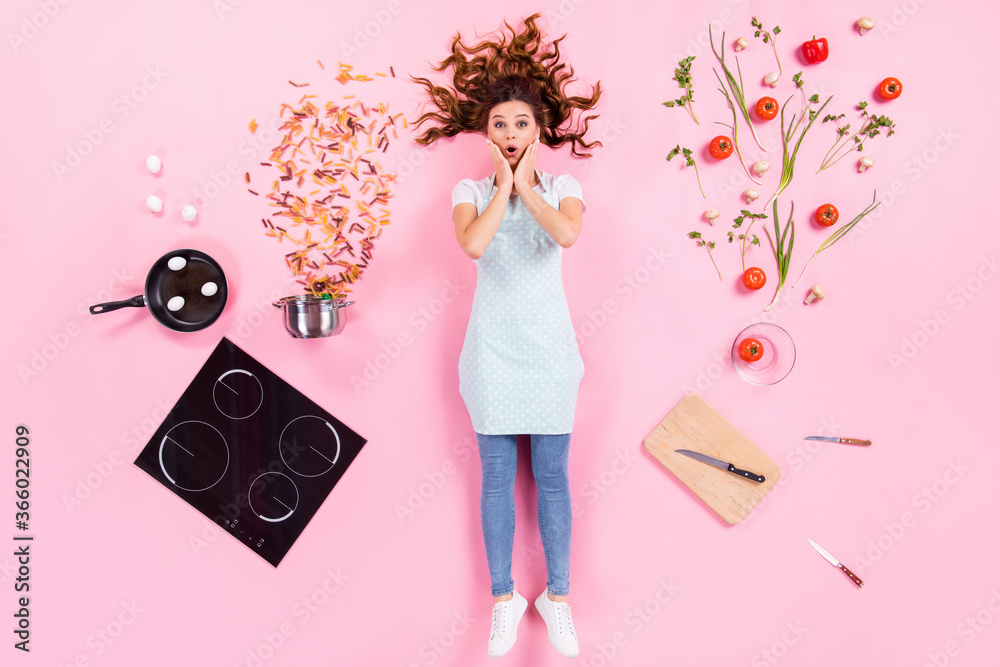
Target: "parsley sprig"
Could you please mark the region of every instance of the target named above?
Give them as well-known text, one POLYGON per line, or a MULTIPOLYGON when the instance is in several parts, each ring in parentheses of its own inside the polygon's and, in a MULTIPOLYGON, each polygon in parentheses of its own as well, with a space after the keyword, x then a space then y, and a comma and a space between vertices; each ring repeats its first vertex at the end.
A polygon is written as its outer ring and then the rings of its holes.
POLYGON ((757 220, 762 219, 766 219, 767 215, 763 213, 752 213, 747 210, 741 210, 740 215, 735 218, 732 227, 735 230, 739 230, 747 218, 750 218, 750 223, 744 231, 738 235, 733 231, 728 231, 728 239, 731 244, 738 239, 740 242, 741 259, 744 273, 746 271, 745 260, 745 255, 750 246, 755 245, 760 246, 759 238, 755 235, 749 232, 757 220))
POLYGON ((690 56, 679 61, 678 65, 675 69, 673 78, 685 92, 678 98, 674 100, 663 102, 666 107, 671 108, 678 106, 684 107, 696 124, 700 124, 693 109, 693 87, 691 75, 691 65, 696 56, 690 56))
POLYGON ((781 31, 780 26, 775 26, 772 32, 766 31, 762 23, 754 15, 752 18, 752 25, 756 28, 754 36, 759 38, 763 35, 763 42, 766 44, 770 43, 779 68, 779 75, 783 74, 780 61, 777 53, 775 43, 775 38, 781 31))
POLYGON ((716 269, 721 282, 723 277, 715 261, 711 251, 716 247, 715 242, 708 242, 703 239, 701 233, 696 231, 688 232, 688 237, 696 240, 696 244, 700 247, 705 247, 713 264, 716 269))
POLYGON ((824 123, 833 121, 837 128, 837 138, 824 158, 817 173, 831 167, 853 151, 862 152, 865 141, 880 134, 883 128, 887 129, 886 137, 892 136, 895 131, 895 124, 888 116, 870 114, 867 109, 868 103, 862 100, 857 107, 861 114, 862 120, 862 127, 847 139, 850 129, 850 124, 841 126, 840 121, 846 114, 835 115, 829 114, 822 119, 824 123))
POLYGON ((666 158, 667 162, 681 153, 686 161, 686 166, 692 166, 695 168, 696 176, 703 198, 707 199, 700 182, 700 177, 696 163, 693 157, 692 149, 683 148, 678 144, 675 148, 670 151, 666 158))

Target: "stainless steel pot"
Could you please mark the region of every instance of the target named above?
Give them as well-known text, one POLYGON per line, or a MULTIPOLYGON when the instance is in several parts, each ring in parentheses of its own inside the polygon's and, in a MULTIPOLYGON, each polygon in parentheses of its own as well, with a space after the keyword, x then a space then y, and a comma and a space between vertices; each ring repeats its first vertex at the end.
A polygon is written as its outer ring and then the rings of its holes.
POLYGON ((274 306, 283 310, 285 328, 292 337, 304 339, 326 337, 341 333, 346 323, 346 314, 340 310, 353 304, 342 299, 334 300, 330 298, 312 295, 298 295, 285 297, 273 302, 274 306))

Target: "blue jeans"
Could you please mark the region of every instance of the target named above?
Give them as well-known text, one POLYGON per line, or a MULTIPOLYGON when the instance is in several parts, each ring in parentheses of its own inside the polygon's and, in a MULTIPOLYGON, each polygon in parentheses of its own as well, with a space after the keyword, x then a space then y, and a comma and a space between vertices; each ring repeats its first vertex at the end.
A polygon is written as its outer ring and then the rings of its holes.
MULTIPOLYGON (((514 493, 517 462, 516 435, 486 435, 477 433, 482 469, 481 514, 483 532, 492 587, 492 596, 503 596, 515 590, 511 572, 515 521, 514 493)), ((547 571, 547 587, 552 595, 568 595, 568 583, 572 511, 568 475, 568 450, 570 439, 569 433, 557 435, 531 435, 531 459, 538 495, 538 521, 544 549, 547 571)))

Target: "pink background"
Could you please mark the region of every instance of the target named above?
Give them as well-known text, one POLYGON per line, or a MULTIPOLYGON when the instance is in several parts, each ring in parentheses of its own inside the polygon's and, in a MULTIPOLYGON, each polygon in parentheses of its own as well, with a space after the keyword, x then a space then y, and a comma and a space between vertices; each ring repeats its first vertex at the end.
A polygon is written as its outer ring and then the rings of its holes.
MULTIPOLYGON (((821 3, 799 10, 778 2, 603 3, 574 0, 482 6, 467 2, 71 2, 20 0, 4 3, 0 119, 4 204, 0 240, 5 368, 3 390, 0 580, 4 665, 485 665, 491 600, 479 522, 479 464, 467 414, 457 391, 457 365, 476 275, 454 240, 449 195, 457 179, 490 173, 481 138, 467 136, 423 150, 402 136, 383 163, 400 176, 387 226, 340 337, 306 342, 289 338, 269 301, 291 293, 279 245, 262 234, 259 219, 272 212, 239 181, 274 145, 247 132, 308 90, 326 102, 350 93, 414 118, 422 92, 402 75, 427 73, 457 29, 471 37, 539 9, 584 83, 600 80, 605 90, 593 136, 606 144, 589 163, 544 149, 539 168, 578 175, 588 203, 583 235, 563 259, 566 289, 586 360, 569 467, 575 504, 571 598, 584 664, 770 665, 988 665, 1000 661, 996 420, 997 230, 995 219, 994 40, 987 32, 999 17, 994 4, 894 1, 821 3), (226 535, 130 463, 223 335, 368 438, 365 448, 277 570, 226 535), (707 38, 707 24, 752 41, 741 62, 749 98, 791 95, 791 74, 803 69, 808 93, 834 94, 829 111, 848 114, 887 75, 904 81, 901 99, 871 107, 897 121, 897 135, 868 143, 876 168, 858 175, 853 157, 818 175, 813 173, 835 133, 816 123, 800 151, 797 175, 781 203, 796 202, 798 235, 789 284, 827 233, 808 221, 812 209, 832 200, 848 220, 878 192, 884 204, 846 239, 814 261, 802 283, 765 316, 776 275, 766 244, 749 255, 770 277, 761 294, 739 288, 739 252, 723 240, 746 185, 734 159, 714 164, 700 152, 729 116, 716 86, 707 38), (783 479, 743 523, 729 528, 641 448, 644 437, 687 391, 696 390, 783 468, 783 479), (91 317, 87 305, 139 294, 154 259, 183 246, 216 256, 230 276, 231 299, 220 321, 201 333, 175 334, 138 309, 91 317), (19 423, 31 429, 31 654, 14 650, 14 431, 19 423), (798 363, 787 379, 772 387, 751 386, 738 377, 727 357, 736 332, 762 318, 787 328, 798 346, 798 363), (660 102, 677 96, 672 67, 683 54, 697 54, 693 72, 699 125, 660 102), (777 41, 785 73, 776 93, 760 84, 775 58, 749 26, 752 13, 783 29, 777 41), (369 75, 393 65, 398 79, 342 86, 333 80, 338 59, 369 75), (663 159, 676 142, 695 149, 709 201, 702 200, 690 170, 663 159), (815 33, 830 38, 832 55, 824 65, 803 66, 797 46, 815 33), (824 545, 867 582, 861 591, 811 550, 807 536, 824 545), (871 449, 804 443, 810 433, 872 438, 871 449), (685 236, 694 229, 717 241, 722 284, 703 251, 685 236), (178 209, 207 191, 215 195, 189 225, 178 209), (824 303, 803 307, 802 296, 816 282, 828 291, 824 303), (68 173, 55 173, 71 149, 89 153, 68 173), (881 26, 862 38, 852 24, 867 13, 881 26), (165 200, 164 214, 152 215, 143 202, 153 192, 165 200), (152 152, 165 162, 157 177, 143 167, 152 152), (714 229, 700 218, 711 205, 723 213, 714 229)), ((545 586, 530 468, 522 455, 514 574, 518 589, 531 599, 545 586)), ((539 617, 530 609, 506 665, 560 664, 539 617)), ((774 192, 780 170, 779 128, 775 121, 760 127, 772 166, 754 211, 774 192)), ((761 157, 740 126, 747 162, 761 157)))

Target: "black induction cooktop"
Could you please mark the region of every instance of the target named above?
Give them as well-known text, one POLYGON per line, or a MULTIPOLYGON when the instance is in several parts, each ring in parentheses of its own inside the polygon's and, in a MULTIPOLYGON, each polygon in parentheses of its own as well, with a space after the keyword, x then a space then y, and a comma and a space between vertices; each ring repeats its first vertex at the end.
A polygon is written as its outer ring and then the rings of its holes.
POLYGON ((224 337, 135 461, 136 465, 274 566, 282 560, 367 441, 224 337))

